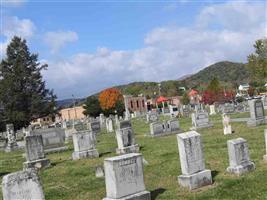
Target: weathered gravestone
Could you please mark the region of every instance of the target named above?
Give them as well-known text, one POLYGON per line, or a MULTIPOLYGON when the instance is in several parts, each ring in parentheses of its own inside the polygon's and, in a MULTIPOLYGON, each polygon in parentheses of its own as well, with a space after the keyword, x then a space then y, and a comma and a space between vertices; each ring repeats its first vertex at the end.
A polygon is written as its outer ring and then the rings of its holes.
POLYGON ((95 121, 97 120, 89 122, 88 127, 89 125, 89 130, 93 132, 95 134, 99 134, 101 131, 101 126, 100 121, 95 121))
POLYGON ((209 120, 209 116, 207 112, 205 111, 199 111, 195 113, 192 113, 192 122, 193 128, 192 126, 191 130, 195 130, 203 128, 209 128, 213 126, 213 125, 209 120))
POLYGON ((209 107, 210 111, 210 115, 215 115, 216 113, 215 109, 215 105, 210 105, 209 107))
POLYGON ((235 111, 235 106, 232 104, 226 103, 225 105, 224 103, 223 112, 223 113, 230 114, 230 113, 234 113, 235 111))
POLYGON ((254 163, 250 161, 248 146, 246 140, 242 138, 236 138, 238 139, 229 140, 227 141, 229 160, 230 165, 227 169, 228 172, 233 173, 237 175, 241 175, 247 172, 252 171, 255 169, 255 165, 254 163))
POLYGON ((157 112, 150 112, 146 114, 146 118, 147 122, 155 122, 159 120, 159 116, 158 116, 157 112))
POLYGON ((73 134, 77 132, 78 131, 74 128, 66 128, 68 129, 64 129, 65 133, 65 141, 68 142, 72 140, 72 138, 73 134))
POLYGON ((113 126, 113 122, 111 118, 107 118, 106 121, 106 129, 108 133, 110 133, 114 131, 113 126))
POLYGON ((106 197, 102 200, 151 200, 150 192, 146 191, 144 183, 143 166, 142 155, 137 153, 130 153, 132 154, 127 154, 115 157, 105 159, 104 162, 105 175, 106 191, 106 197))
POLYGON ((224 135, 231 134, 232 134, 232 129, 230 123, 230 117, 228 115, 224 114, 222 115, 223 119, 223 123, 224 135))
POLYGON ((99 116, 99 119, 101 127, 104 127, 105 125, 106 119, 103 113, 102 112, 99 116))
POLYGON ((45 153, 59 152, 62 151, 69 149, 67 148, 69 147, 65 146, 65 132, 63 129, 59 128, 48 128, 46 129, 36 129, 32 131, 31 135, 41 135, 43 139, 44 149, 45 153))
POLYGON ((43 200, 45 199, 41 183, 36 171, 32 169, 28 169, 30 170, 21 171, 9 174, 3 177, 2 183, 3 199, 4 200, 43 200))
POLYGON ((203 186, 204 186, 212 184, 212 181, 211 170, 205 169, 205 162, 202 143, 200 134, 195 131, 190 131, 181 134, 177 134, 178 147, 179 151, 180 161, 181 165, 182 175, 178 176, 178 181, 181 186, 188 188, 191 190, 199 188, 203 186))
POLYGON ((41 135, 37 135, 33 136, 26 136, 25 139, 25 147, 26 159, 27 161, 23 163, 24 169, 32 168, 39 169, 43 168, 48 167, 50 166, 50 162, 45 156, 43 144, 43 140, 41 135))
POLYGON ((266 155, 263 156, 263 159, 267 161, 267 129, 265 129, 264 132, 265 141, 266 155))
POLYGON ((236 111, 239 112, 245 112, 245 107, 242 103, 238 103, 235 108, 236 111))
POLYGON ((126 120, 122 121, 119 121, 117 125, 117 129, 120 129, 132 127, 131 122, 130 120, 126 120))
POLYGON ((183 131, 180 128, 179 121, 176 119, 172 119, 165 122, 154 122, 150 124, 150 133, 152 137, 163 136, 172 134, 176 134, 183 131))
POLYGON ((249 100, 250 115, 250 119, 247 121, 247 125, 250 127, 254 127, 259 125, 264 124, 266 123, 264 109, 262 101, 259 99, 251 99, 253 100, 249 100))
POLYGON ((263 105, 266 106, 267 106, 267 95, 265 96, 263 96, 262 101, 263 101, 263 105))
POLYGON ((5 152, 10 152, 18 149, 19 147, 16 141, 16 135, 14 129, 14 125, 12 124, 7 124, 6 126, 6 130, 7 140, 8 138, 7 144, 5 148, 5 152))
POLYGON ((116 153, 119 154, 134 153, 138 153, 139 151, 139 145, 137 144, 135 144, 135 140, 133 131, 131 127, 126 127, 128 128, 117 129, 116 132, 116 136, 118 147, 116 150, 116 153))
POLYGON ((72 155, 73 160, 75 160, 85 158, 92 158, 99 157, 99 154, 97 150, 96 149, 96 140, 95 135, 92 131, 86 130, 84 131, 79 131, 73 134, 73 139, 74 151, 72 155))

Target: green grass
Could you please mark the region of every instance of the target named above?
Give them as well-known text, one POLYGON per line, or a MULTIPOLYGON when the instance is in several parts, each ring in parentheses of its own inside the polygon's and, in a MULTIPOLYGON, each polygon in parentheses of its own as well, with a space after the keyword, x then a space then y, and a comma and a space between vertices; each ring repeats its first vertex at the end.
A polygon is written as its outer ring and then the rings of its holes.
MULTIPOLYGON (((202 134, 206 164, 206 168, 212 170, 214 184, 192 192, 178 186, 177 177, 181 173, 176 136, 172 135, 164 137, 152 138, 144 135, 149 133, 149 124, 145 124, 145 120, 137 119, 132 120, 136 141, 141 147, 141 152, 149 164, 144 167, 145 183, 147 190, 151 191, 152 199, 169 199, 167 200, 179 199, 267 199, 267 192, 266 188, 267 178, 267 162, 262 161, 262 157, 265 153, 264 134, 265 125, 254 128, 248 128, 246 124, 241 122, 232 123, 232 128, 235 132, 234 134, 225 136, 222 128, 221 115, 215 115, 210 118, 214 123, 214 127, 209 129, 204 129, 197 131, 202 134), (228 165, 227 140, 238 137, 242 137, 247 140, 249 147, 251 160, 255 162, 257 170, 239 177, 226 173, 226 169, 228 165)), ((76 161, 72 161, 71 156, 74 147, 69 143, 69 150, 61 153, 48 154, 47 157, 51 160, 52 166, 40 172, 41 180, 43 184, 46 200, 56 200, 60 199, 69 200, 99 200, 105 197, 105 185, 104 178, 95 178, 95 167, 103 164, 104 158, 108 157, 115 156, 116 140, 115 135, 104 133, 98 136, 97 148, 101 156, 96 159, 88 159, 76 161)), ((24 159, 21 152, 8 153, 0 152, 0 173, 1 179, 5 174, 21 170, 24 159)), ((184 118, 179 120, 182 129, 186 131, 191 125, 191 118, 184 118)), ((230 118, 243 117, 249 117, 246 112, 241 114, 233 114, 230 118)))

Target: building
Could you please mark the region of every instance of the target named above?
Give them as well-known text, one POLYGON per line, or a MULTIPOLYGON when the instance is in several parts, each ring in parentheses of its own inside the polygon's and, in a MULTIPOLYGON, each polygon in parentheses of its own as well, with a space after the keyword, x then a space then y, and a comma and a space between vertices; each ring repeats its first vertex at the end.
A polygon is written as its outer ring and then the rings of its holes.
POLYGON ((45 117, 34 119, 31 123, 32 126, 38 126, 38 127, 51 125, 53 122, 53 120, 51 116, 45 116, 45 117))
POLYGON ((59 113, 61 121, 64 120, 62 121, 78 120, 84 119, 86 116, 82 113, 86 110, 82 107, 84 106, 75 106, 77 107, 70 108, 66 108, 59 111, 59 113))
POLYGON ((248 85, 250 84, 245 83, 247 84, 243 84, 239 85, 238 90, 237 96, 248 96, 248 91, 250 86, 248 85))
POLYGON ((128 111, 133 113, 134 112, 146 113, 147 111, 147 102, 146 97, 142 96, 139 96, 135 97, 131 95, 125 95, 123 96, 124 98, 124 102, 126 111, 126 113, 128 109, 128 111))

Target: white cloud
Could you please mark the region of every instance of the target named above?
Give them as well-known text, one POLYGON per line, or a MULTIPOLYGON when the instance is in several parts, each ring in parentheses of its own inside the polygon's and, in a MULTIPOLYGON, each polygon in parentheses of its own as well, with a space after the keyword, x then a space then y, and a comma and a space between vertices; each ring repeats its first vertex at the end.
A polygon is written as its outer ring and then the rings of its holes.
POLYGON ((55 32, 47 32, 44 39, 45 43, 51 48, 51 52, 54 53, 58 52, 60 49, 66 45, 66 43, 73 42, 77 41, 78 40, 78 36, 76 32, 70 31, 57 31, 55 32))
POLYGON ((18 17, 14 16, 10 17, 7 16, 3 17, 3 22, 1 32, 1 36, 5 37, 4 38, 3 42, 0 43, 1 48, 0 55, 1 59, 4 55, 6 50, 6 47, 14 35, 27 39, 31 38, 34 34, 36 30, 36 28, 34 24, 31 20, 27 19, 19 19, 18 17))
POLYGON ((1 0, 1 4, 4 6, 11 7, 18 7, 22 5, 26 2, 28 1, 25 0, 1 0))
POLYGON ((225 60, 245 62, 247 55, 253 51, 253 44, 255 40, 266 36, 265 19, 263 16, 265 12, 258 4, 254 4, 241 2, 235 3, 227 3, 205 7, 196 18, 196 23, 189 27, 168 26, 156 28, 148 33, 144 39, 144 48, 128 51, 116 51, 103 47, 97 49, 95 53, 82 53, 74 55, 70 58, 63 61, 53 62, 49 62, 49 70, 45 72, 45 76, 48 81, 50 87, 54 87, 60 97, 67 97, 76 92, 76 96, 85 96, 104 88, 133 81, 159 81, 169 79, 176 79, 183 75, 198 71, 204 67, 219 61, 225 60), (210 28, 215 21, 219 28, 214 29, 210 28), (249 26, 242 22, 246 19, 249 26), (253 19, 250 15, 254 15, 253 19))

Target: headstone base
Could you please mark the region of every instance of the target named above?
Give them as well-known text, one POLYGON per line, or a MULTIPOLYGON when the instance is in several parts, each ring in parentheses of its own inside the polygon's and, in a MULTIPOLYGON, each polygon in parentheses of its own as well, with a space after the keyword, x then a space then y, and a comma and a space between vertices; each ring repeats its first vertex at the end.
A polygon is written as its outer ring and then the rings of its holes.
POLYGON ((73 152, 72 155, 73 160, 77 160, 87 158, 95 158, 99 157, 99 154, 97 150, 96 149, 92 149, 92 150, 83 151, 79 152, 73 152))
POLYGON ((178 176, 178 180, 179 184, 183 187, 185 187, 191 190, 199 188, 207 185, 211 185, 212 183, 212 181, 211 170, 205 170, 189 175, 182 175, 178 176))
POLYGON ((5 149, 5 152, 10 152, 18 150, 19 148, 18 144, 15 142, 13 143, 9 144, 11 143, 7 144, 7 145, 5 149))
POLYGON ((60 147, 47 149, 44 150, 45 153, 52 153, 61 152, 69 149, 68 148, 67 146, 62 146, 64 147, 60 147))
POLYGON ((230 167, 230 165, 227 169, 227 172, 232 173, 237 175, 241 175, 248 172, 256 170, 255 169, 255 164, 253 162, 249 161, 245 163, 244 164, 233 167, 230 167))
POLYGON ((151 200, 150 192, 148 191, 144 191, 142 192, 141 192, 127 196, 119 198, 113 199, 115 198, 109 198, 107 197, 102 200, 151 200))
POLYGON ((224 128, 224 135, 231 134, 232 134, 231 124, 230 126, 229 124, 229 126, 224 128))
POLYGON ((116 149, 116 153, 120 155, 121 154, 134 153, 138 153, 140 148, 138 144, 134 144, 136 145, 133 145, 119 149, 119 148, 116 149))
POLYGON ((32 168, 37 169, 41 169, 46 168, 50 166, 50 160, 45 158, 46 159, 41 159, 33 161, 28 161, 23 163, 23 169, 26 170, 32 168))
POLYGON ((209 124, 197 126, 195 128, 195 126, 190 128, 190 130, 197 130, 205 128, 210 128, 214 126, 212 125, 214 124, 210 123, 209 124))
POLYGON ((250 119, 247 121, 247 126, 250 127, 254 127, 265 124, 267 123, 267 120, 263 119, 254 120, 250 119))
POLYGON ((178 130, 170 132, 166 132, 159 134, 150 134, 151 137, 161 137, 177 134, 185 132, 181 129, 178 130))

